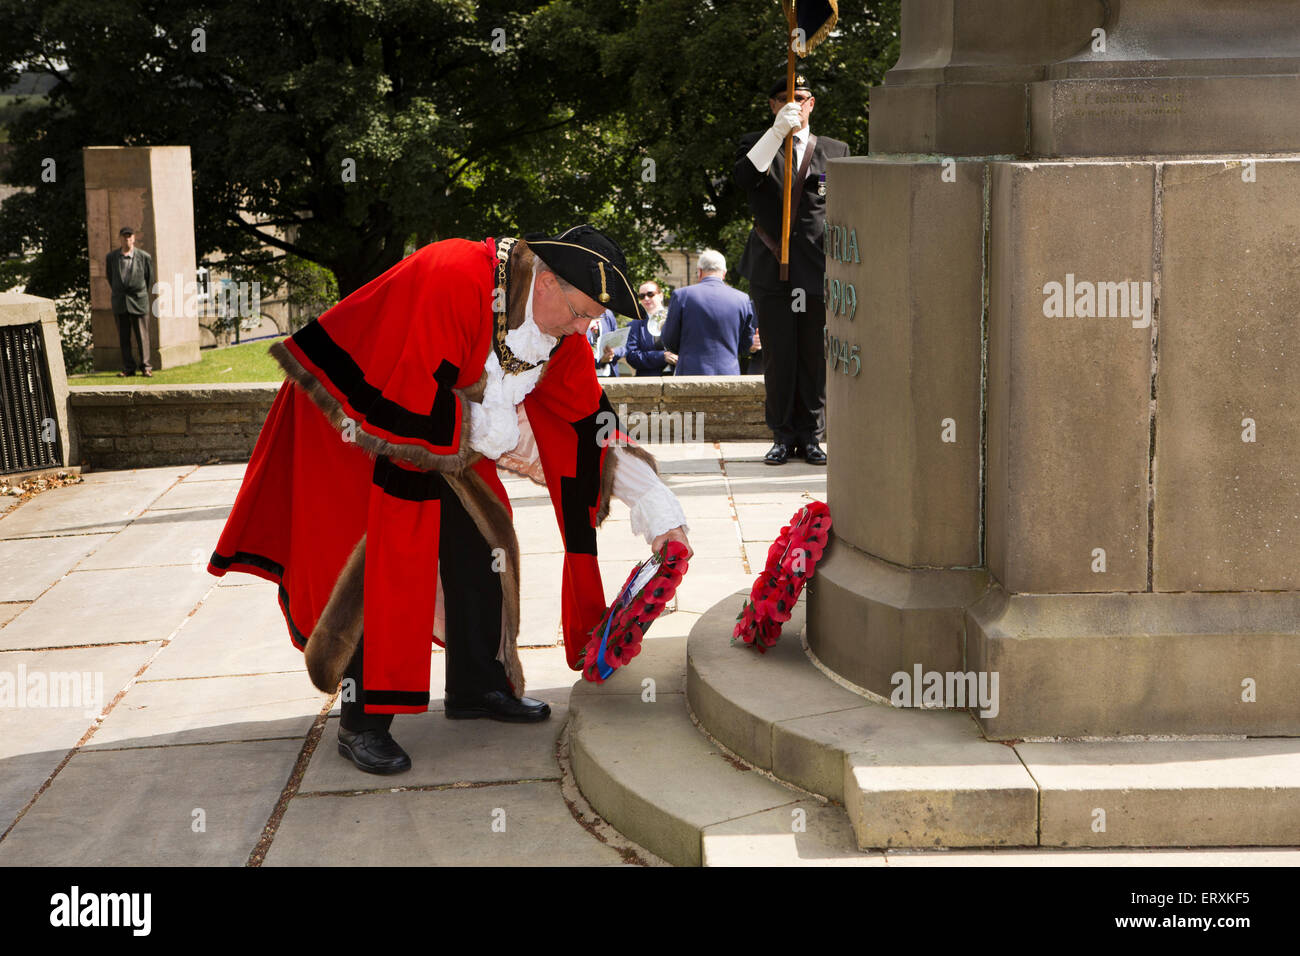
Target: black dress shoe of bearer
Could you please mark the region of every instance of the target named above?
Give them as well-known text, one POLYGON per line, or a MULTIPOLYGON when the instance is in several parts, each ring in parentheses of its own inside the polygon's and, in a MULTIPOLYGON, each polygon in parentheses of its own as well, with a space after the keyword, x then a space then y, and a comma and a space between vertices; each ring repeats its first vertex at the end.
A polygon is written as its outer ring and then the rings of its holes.
POLYGON ((491 691, 476 698, 458 698, 448 694, 445 699, 445 716, 449 719, 473 719, 485 717, 505 722, 535 722, 547 719, 551 713, 549 705, 542 701, 527 697, 517 698, 503 691, 491 691))
POLYGON ((361 771, 377 774, 396 774, 410 769, 411 761, 408 755, 395 741, 389 732, 381 730, 348 731, 340 726, 338 737, 338 750, 341 755, 350 759, 361 771))
POLYGON ((794 452, 793 447, 777 441, 764 456, 764 462, 771 465, 784 465, 794 452))
POLYGON ((808 464, 817 465, 826 465, 827 461, 827 456, 824 450, 820 446, 816 440, 806 443, 803 449, 803 457, 808 464))

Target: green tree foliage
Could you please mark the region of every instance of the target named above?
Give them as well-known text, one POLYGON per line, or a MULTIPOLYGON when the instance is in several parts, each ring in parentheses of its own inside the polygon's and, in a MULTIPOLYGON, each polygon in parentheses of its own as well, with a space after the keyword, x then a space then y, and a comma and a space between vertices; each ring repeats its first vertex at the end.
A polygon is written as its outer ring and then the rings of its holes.
MULTIPOLYGON (((44 106, 23 111, 11 125, 10 183, 33 187, 0 206, 0 250, 10 279, 21 278, 32 293, 56 297, 87 282, 81 148, 86 145, 190 145, 199 258, 221 251, 230 267, 286 282, 303 261, 329 269, 344 296, 424 243, 444 238, 550 231, 588 220, 619 237, 639 273, 659 266, 653 249, 665 236, 738 254, 747 221, 742 197, 729 187, 737 135, 771 121, 763 94, 783 61, 783 23, 776 0, 275 0, 42 0, 0 0, 0 86, 25 69, 47 70, 59 77, 44 106), (56 162, 56 182, 40 181, 45 157, 56 162)), ((805 66, 821 85, 814 127, 866 150, 866 91, 896 57, 898 0, 841 2, 842 32, 813 53, 805 66)))

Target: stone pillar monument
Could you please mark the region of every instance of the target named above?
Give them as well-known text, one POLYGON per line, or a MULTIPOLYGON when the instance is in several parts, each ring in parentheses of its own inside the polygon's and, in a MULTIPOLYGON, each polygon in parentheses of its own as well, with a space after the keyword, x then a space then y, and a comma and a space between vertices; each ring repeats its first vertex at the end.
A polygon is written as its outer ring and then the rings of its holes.
POLYGON ((154 306, 149 322, 153 369, 162 369, 195 362, 199 357, 199 327, 191 296, 196 276, 191 168, 189 146, 177 147, 90 147, 83 150, 86 197, 94 366, 98 370, 120 369, 122 365, 117 327, 111 307, 109 284, 105 274, 105 256, 118 245, 118 230, 126 225, 136 230, 136 246, 152 255, 159 294, 150 296, 154 306))
POLYGON ((827 302, 829 496, 836 540, 810 589, 807 641, 819 660, 849 681, 887 697, 897 672, 997 671, 1001 707, 980 723, 990 739, 1135 735, 1300 735, 1300 141, 1300 18, 1287 0, 903 0, 901 57, 872 97, 870 156, 832 162, 828 175, 827 302))

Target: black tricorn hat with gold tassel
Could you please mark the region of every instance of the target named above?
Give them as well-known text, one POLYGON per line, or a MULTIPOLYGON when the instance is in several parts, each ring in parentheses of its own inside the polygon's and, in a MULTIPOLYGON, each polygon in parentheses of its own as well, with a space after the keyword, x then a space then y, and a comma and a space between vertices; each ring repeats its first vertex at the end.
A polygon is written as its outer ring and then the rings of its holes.
POLYGON ((635 318, 647 318, 635 294, 624 254, 616 242, 590 225, 582 224, 555 236, 536 233, 523 236, 529 247, 554 272, 595 301, 619 314, 635 318))

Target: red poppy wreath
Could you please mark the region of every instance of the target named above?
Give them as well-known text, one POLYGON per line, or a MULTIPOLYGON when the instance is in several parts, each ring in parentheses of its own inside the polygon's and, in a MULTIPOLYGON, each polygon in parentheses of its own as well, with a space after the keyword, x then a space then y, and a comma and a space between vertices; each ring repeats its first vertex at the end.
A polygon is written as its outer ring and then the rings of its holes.
POLYGON ((815 501, 799 510, 780 533, 769 549, 765 568, 756 580, 737 620, 731 641, 752 645, 761 653, 775 644, 780 635, 782 626, 790 617, 806 582, 812 577, 817 563, 823 557, 832 521, 826 503, 815 501))
POLYGON ((585 648, 582 672, 585 679, 600 684, 639 653, 645 632, 675 594, 677 587, 688 568, 687 547, 678 541, 669 541, 660 552, 635 567, 617 596, 594 629, 585 648))

